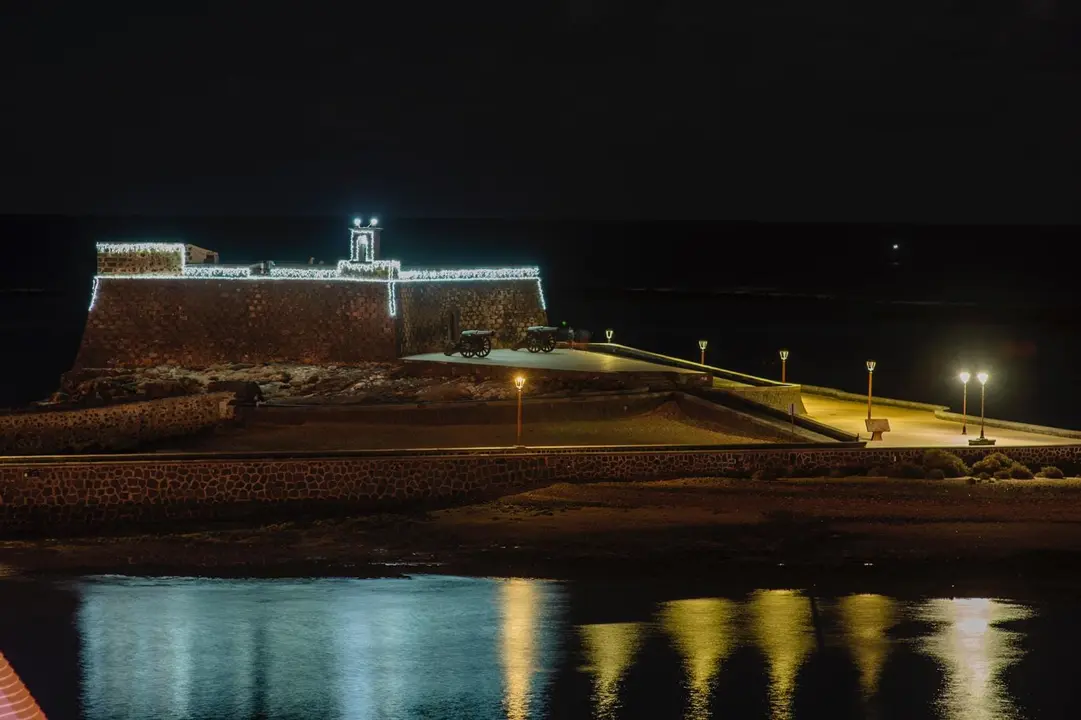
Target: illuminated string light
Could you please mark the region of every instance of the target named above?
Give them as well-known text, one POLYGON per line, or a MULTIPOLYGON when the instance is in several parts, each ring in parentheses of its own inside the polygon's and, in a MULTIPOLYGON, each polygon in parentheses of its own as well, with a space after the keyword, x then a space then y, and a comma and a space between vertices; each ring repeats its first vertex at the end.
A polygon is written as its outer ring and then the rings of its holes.
POLYGON ((518 268, 505 268, 491 269, 487 268, 442 270, 419 270, 401 271, 400 279, 404 281, 474 280, 498 280, 535 279, 539 278, 539 267, 520 267, 518 268))
POLYGON ((98 252, 105 254, 151 254, 179 256, 180 270, 136 273, 102 273, 94 276, 89 310, 94 310, 103 279, 128 280, 209 280, 351 282, 382 283, 387 285, 388 314, 396 318, 398 308, 397 283, 459 282, 535 280, 541 309, 547 310, 539 268, 531 267, 422 270, 403 271, 399 260, 372 260, 372 232, 351 229, 351 260, 339 260, 335 267, 269 267, 269 275, 253 274, 252 266, 225 266, 213 264, 186 264, 187 246, 182 243, 133 242, 129 243, 97 243, 98 252), (357 257, 362 245, 366 260, 357 257))

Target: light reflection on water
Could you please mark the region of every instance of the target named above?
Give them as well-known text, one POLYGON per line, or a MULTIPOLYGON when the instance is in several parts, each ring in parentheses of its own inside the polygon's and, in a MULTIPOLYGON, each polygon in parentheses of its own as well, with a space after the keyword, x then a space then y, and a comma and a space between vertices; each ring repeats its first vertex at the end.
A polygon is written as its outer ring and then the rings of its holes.
MULTIPOLYGON (((800 698, 838 693, 837 687, 819 687, 822 663, 841 663, 826 673, 830 677, 852 673, 851 692, 865 716, 895 703, 910 681, 938 691, 923 716, 963 720, 1022 717, 1004 675, 1009 666, 1023 661, 1019 640, 1032 609, 991 599, 943 599, 909 602, 868 594, 818 599, 796 590, 760 590, 742 598, 699 598, 646 603, 636 619, 623 612, 618 623, 583 621, 575 609, 590 598, 587 590, 545 581, 428 577, 403 580, 221 581, 216 580, 99 578, 76 583, 80 674, 83 717, 89 720, 152 718, 471 718, 486 719, 684 717, 696 720, 720 716, 817 717, 800 698), (935 679, 909 672, 913 653, 934 662, 935 679), (915 630, 904 638, 890 632, 906 619, 915 630), (734 672, 743 682, 721 681, 734 672)), ((30 687, 38 697, 60 689, 30 687)))

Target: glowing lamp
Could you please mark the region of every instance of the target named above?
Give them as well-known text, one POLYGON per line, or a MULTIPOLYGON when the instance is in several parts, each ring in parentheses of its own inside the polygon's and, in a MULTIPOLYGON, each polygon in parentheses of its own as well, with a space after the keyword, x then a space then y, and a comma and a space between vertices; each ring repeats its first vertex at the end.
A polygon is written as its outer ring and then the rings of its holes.
POLYGON ((362 218, 358 216, 354 218, 353 223, 355 227, 360 227, 362 224, 362 218))
POLYGON ((985 385, 990 375, 986 372, 981 372, 977 374, 977 378, 981 384, 981 385, 985 385))
POLYGON ((708 342, 707 340, 699 340, 698 343, 699 348, 703 351, 706 349, 708 342))
POLYGON ((606 337, 608 343, 611 343, 614 333, 613 329, 606 329, 605 333, 606 337))
POLYGON ((779 351, 780 360, 784 361, 788 361, 787 360, 789 356, 789 352, 787 349, 783 349, 779 351))
POLYGON ((866 360, 866 367, 869 373, 873 373, 877 363, 873 360, 866 360))
POLYGON ((523 389, 525 382, 525 378, 519 375, 514 378, 514 383, 517 389, 520 391, 523 389))
POLYGON ((971 378, 971 374, 966 371, 962 371, 959 376, 962 383, 967 384, 971 378))
POLYGON ((369 224, 370 226, 377 227, 379 223, 378 218, 374 217, 372 217, 369 224))

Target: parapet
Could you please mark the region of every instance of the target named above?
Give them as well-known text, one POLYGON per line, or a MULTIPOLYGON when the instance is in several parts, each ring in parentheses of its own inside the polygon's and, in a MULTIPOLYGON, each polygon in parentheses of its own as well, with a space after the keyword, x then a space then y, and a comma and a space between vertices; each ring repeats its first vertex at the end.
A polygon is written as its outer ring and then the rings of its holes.
POLYGON ((182 243, 133 242, 113 243, 97 243, 97 275, 181 275, 188 264, 217 264, 219 253, 193 245, 182 243))

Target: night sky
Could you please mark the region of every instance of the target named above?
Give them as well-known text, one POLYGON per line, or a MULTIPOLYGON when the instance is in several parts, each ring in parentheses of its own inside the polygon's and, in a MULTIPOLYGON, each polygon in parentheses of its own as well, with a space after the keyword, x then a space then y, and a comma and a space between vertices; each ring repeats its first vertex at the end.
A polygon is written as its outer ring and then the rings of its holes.
POLYGON ((960 363, 987 365, 1012 380, 1003 415, 1080 426, 1081 389, 1050 388, 1051 378, 1069 377, 1081 342, 1074 264, 1081 204, 1081 9, 1055 0, 914 1, 892 6, 851 1, 745 3, 580 1, 514 4, 505 2, 352 4, 348 11, 318 13, 310 3, 5 3, 0 15, 0 138, 0 233, 6 254, 0 266, 0 371, 15 379, 0 392, 0 405, 44 397, 73 359, 84 322, 97 240, 181 240, 220 251, 224 262, 334 260, 345 254, 349 217, 382 217, 384 253, 412 265, 540 264, 554 320, 593 330, 616 324, 624 341, 677 354, 708 334, 721 364, 767 375, 780 342, 793 347, 811 381, 860 390, 865 355, 879 356, 883 393, 950 403, 960 363))
POLYGON ((615 0, 574 0, 565 2, 356 3, 349 12, 319 13, 306 3, 5 3, 0 24, 0 61, 4 69, 0 122, 4 145, 0 212, 79 213, 350 214, 361 211, 404 217, 542 217, 874 222, 1067 223, 1079 220, 1081 27, 1078 5, 1055 0, 876 3, 790 0, 740 4, 709 2, 626 3, 615 0))

